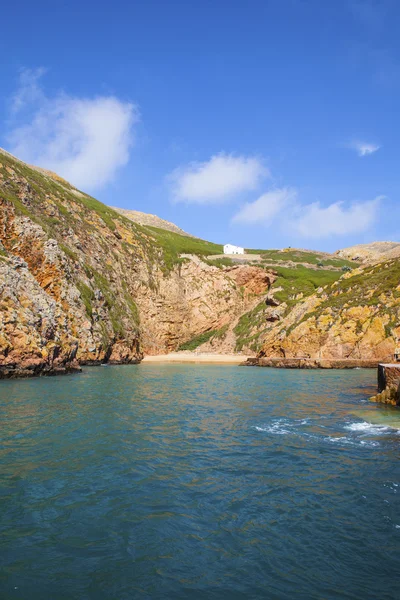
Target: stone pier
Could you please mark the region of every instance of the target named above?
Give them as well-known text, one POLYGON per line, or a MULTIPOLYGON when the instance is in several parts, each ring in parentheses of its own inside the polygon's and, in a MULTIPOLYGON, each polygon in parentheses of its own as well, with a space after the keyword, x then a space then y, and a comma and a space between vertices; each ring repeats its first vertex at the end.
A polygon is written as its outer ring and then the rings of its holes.
POLYGON ((400 407, 400 363, 382 363, 378 365, 378 394, 369 399, 373 401, 400 407))
POLYGON ((389 387, 397 387, 400 382, 400 363, 382 363, 378 365, 378 391, 381 392, 389 387))

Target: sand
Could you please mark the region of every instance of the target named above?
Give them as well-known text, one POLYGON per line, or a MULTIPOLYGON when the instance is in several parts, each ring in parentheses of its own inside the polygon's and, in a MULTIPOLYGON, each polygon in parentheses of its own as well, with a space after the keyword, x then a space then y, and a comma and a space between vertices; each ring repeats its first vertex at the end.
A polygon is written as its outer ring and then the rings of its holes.
POLYGON ((232 354, 222 354, 187 352, 181 351, 183 352, 175 352, 164 355, 150 356, 145 356, 141 363, 168 363, 172 362, 187 363, 200 363, 239 364, 250 358, 246 355, 232 354))

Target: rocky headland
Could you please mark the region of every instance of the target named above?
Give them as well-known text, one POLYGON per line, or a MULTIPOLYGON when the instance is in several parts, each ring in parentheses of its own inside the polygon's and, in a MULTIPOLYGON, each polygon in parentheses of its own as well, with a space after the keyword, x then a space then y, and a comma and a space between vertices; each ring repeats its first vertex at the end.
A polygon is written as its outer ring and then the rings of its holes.
POLYGON ((177 351, 232 354, 257 357, 259 361, 308 360, 315 365, 346 360, 377 362, 391 359, 400 328, 400 259, 395 256, 397 245, 391 243, 373 255, 347 250, 335 255, 295 249, 249 251, 240 263, 222 255, 222 246, 194 238, 167 221, 135 211, 114 210, 77 189, 56 174, 27 165, 4 151, 0 151, 0 377, 14 377, 77 371, 81 365, 136 363, 145 355, 159 355, 177 351))
POLYGON ((318 289, 307 298, 295 304, 274 327, 269 328, 264 337, 262 346, 258 358, 291 358, 321 360, 366 360, 378 362, 392 362, 397 339, 400 338, 400 259, 383 259, 379 262, 359 267, 345 273, 339 280, 318 289))

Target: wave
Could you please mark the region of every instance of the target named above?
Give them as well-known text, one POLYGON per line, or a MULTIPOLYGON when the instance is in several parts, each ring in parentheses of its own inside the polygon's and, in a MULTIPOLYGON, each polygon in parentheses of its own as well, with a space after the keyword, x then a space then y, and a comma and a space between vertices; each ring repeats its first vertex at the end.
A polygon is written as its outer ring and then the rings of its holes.
POLYGON ((258 431, 267 432, 280 435, 285 434, 295 434, 300 433, 295 429, 299 426, 303 426, 311 424, 309 419, 296 419, 292 420, 281 418, 283 419, 275 419, 272 423, 261 426, 263 427, 257 426, 252 427, 258 431))
POLYGON ((379 425, 370 423, 363 421, 365 422, 352 423, 345 426, 344 428, 349 431, 367 433, 373 435, 381 435, 387 432, 391 429, 389 426, 383 425, 379 425))
POLYGON ((268 426, 262 427, 255 426, 254 428, 258 431, 262 432, 266 432, 277 435, 284 435, 289 434, 294 432, 288 429, 285 429, 284 423, 279 421, 275 423, 268 426))
MULTIPOLYGON (((252 426, 256 431, 270 434, 271 435, 288 435, 301 437, 316 441, 318 440, 339 445, 353 446, 374 448, 380 445, 378 441, 369 439, 363 439, 366 437, 382 435, 391 431, 392 429, 385 425, 376 425, 366 422, 348 423, 342 428, 352 433, 345 435, 338 435, 339 431, 334 435, 323 435, 313 432, 307 431, 307 426, 311 424, 308 419, 301 419, 291 420, 290 419, 276 419, 269 423, 261 426, 252 426)), ((320 425, 318 427, 325 427, 320 425)))
POLYGON ((369 447, 376 447, 380 445, 379 442, 370 440, 362 440, 351 438, 345 436, 337 437, 328 437, 323 438, 328 442, 341 444, 355 446, 360 446, 358 445, 369 447))

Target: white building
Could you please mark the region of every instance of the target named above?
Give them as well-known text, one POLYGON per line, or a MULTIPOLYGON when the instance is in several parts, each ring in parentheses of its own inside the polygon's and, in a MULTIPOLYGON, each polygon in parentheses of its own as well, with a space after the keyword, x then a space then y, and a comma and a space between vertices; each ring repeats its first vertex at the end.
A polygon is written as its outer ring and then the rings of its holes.
POLYGON ((244 254, 244 248, 240 247, 230 244, 225 244, 224 247, 224 254, 244 254))

